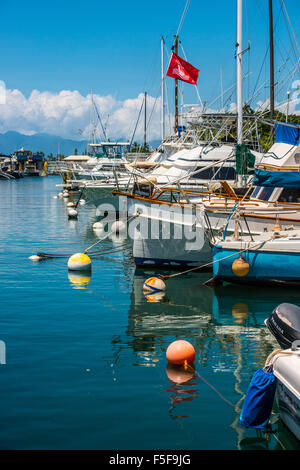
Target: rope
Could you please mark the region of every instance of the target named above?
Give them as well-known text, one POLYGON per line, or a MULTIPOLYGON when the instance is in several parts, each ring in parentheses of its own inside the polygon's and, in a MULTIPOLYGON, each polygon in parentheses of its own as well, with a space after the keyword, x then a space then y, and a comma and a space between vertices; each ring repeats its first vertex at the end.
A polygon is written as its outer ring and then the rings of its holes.
MULTIPOLYGON (((158 275, 159 278, 164 279, 162 280, 171 278, 197 270, 206 267, 210 266, 216 263, 224 260, 238 255, 246 251, 249 251, 250 247, 248 245, 248 247, 244 249, 232 254, 217 260, 207 263, 203 265, 192 268, 182 272, 177 273, 170 275, 162 276, 164 275, 158 275)), ((264 241, 261 241, 257 244, 251 247, 251 249, 253 249, 265 243, 270 240, 271 240, 271 238, 264 241)))
MULTIPOLYGON (((99 240, 95 243, 93 244, 84 251, 84 253, 86 253, 92 248, 106 239, 111 235, 116 232, 114 231, 116 230, 113 230, 106 235, 106 236, 99 240)), ((134 215, 128 219, 127 218, 127 222, 128 222, 134 218, 140 215, 138 214, 136 214, 134 215)))
POLYGON ((232 407, 235 408, 235 405, 225 398, 219 391, 202 376, 191 366, 185 361, 184 366, 185 369, 189 369, 192 371, 205 383, 216 393, 217 393, 222 400, 232 407))
MULTIPOLYGON (((90 253, 90 258, 94 258, 100 256, 104 254, 112 253, 120 251, 125 247, 127 243, 124 243, 118 247, 106 250, 99 251, 95 251, 90 253)), ((39 256, 44 259, 51 258, 59 258, 70 257, 73 253, 54 254, 48 253, 44 253, 40 252, 36 254, 39 256)), ((115 233, 115 230, 110 231, 112 232, 107 233, 105 237, 102 238, 95 243, 88 247, 83 253, 85 254, 101 242, 105 240, 111 235, 115 233)), ((139 216, 141 214, 137 213, 126 220, 126 222, 128 222, 134 218, 139 216)))
MULTIPOLYGON (((126 242, 118 247, 93 252, 89 254, 90 258, 95 258, 99 256, 107 254, 116 252, 121 251, 128 245, 129 246, 126 242)), ((36 254, 42 258, 47 259, 63 258, 70 257, 73 253, 54 254, 48 253, 38 253, 36 254)))

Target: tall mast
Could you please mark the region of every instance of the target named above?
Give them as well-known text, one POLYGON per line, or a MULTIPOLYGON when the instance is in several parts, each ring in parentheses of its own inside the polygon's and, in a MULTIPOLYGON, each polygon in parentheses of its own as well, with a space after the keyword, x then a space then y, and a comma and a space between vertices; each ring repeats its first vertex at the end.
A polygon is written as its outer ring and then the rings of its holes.
POLYGON ((144 149, 146 149, 146 136, 147 120, 147 92, 145 92, 144 97, 144 149))
POLYGON ((161 140, 163 141, 165 137, 165 108, 164 110, 165 102, 164 91, 165 86, 164 69, 164 39, 162 36, 161 41, 161 140))
POLYGON ((237 0, 237 28, 236 51, 236 72, 237 78, 236 76, 237 84, 237 143, 242 145, 243 137, 243 113, 242 90, 242 0, 237 0))
MULTIPOLYGON (((177 133, 178 123, 178 81, 179 80, 175 79, 175 127, 175 133, 177 133)), ((175 36, 174 47, 174 51, 177 56, 178 54, 178 35, 175 36)))
MULTIPOLYGON (((273 15, 272 0, 269 0, 269 31, 270 53, 270 119, 273 120, 274 118, 274 55, 273 32, 273 15)), ((274 131, 272 126, 271 131, 271 145, 273 144, 274 140, 274 131)))

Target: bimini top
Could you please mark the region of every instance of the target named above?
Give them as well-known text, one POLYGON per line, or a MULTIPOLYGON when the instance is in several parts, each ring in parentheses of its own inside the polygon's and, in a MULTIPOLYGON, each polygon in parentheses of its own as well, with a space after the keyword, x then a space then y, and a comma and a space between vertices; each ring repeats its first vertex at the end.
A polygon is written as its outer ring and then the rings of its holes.
POLYGON ((88 161, 90 158, 90 156, 88 155, 71 155, 64 158, 64 161, 88 161))

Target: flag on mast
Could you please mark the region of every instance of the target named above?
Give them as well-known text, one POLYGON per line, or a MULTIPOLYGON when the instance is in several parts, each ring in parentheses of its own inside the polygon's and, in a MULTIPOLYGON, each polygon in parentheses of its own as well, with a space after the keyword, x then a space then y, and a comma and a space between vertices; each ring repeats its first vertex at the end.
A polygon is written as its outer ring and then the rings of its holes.
POLYGON ((199 70, 173 52, 171 58, 169 65, 166 75, 173 78, 195 85, 197 84, 199 70))

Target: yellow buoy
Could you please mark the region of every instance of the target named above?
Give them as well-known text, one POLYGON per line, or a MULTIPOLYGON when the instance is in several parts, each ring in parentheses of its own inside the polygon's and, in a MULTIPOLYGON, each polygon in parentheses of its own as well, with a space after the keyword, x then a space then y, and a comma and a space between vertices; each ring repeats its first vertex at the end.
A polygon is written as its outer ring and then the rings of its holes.
POLYGON ((69 258, 68 263, 68 269, 72 271, 90 271, 91 269, 91 260, 87 254, 83 253, 76 253, 69 258))
POLYGON ((31 260, 36 261, 40 261, 41 259, 41 257, 37 255, 33 255, 28 258, 31 260))
POLYGON ((250 269, 250 266, 248 262, 240 255, 233 263, 232 266, 232 270, 235 275, 239 277, 242 277, 247 275, 250 269))
POLYGON ((164 281, 162 279, 155 277, 150 277, 152 278, 148 278, 144 283, 143 288, 144 291, 155 292, 157 292, 162 291, 166 289, 166 285, 164 281))

